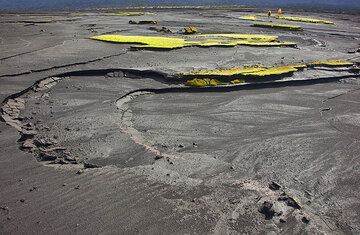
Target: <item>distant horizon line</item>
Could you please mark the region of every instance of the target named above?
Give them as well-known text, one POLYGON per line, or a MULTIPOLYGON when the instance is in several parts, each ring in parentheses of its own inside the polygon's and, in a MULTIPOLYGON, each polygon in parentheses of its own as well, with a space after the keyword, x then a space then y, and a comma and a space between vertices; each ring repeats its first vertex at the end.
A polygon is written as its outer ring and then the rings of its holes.
POLYGON ((124 5, 114 4, 116 5, 104 4, 89 4, 88 6, 82 5, 77 6, 65 4, 62 6, 24 6, 2 7, 0 1, 0 12, 4 13, 9 12, 37 12, 60 11, 82 11, 101 10, 141 9, 193 9, 210 8, 208 9, 217 8, 240 8, 233 10, 250 9, 260 9, 270 7, 281 7, 285 8, 286 7, 290 10, 294 10, 294 8, 301 8, 300 10, 325 11, 349 11, 360 12, 360 6, 331 4, 331 3, 326 4, 320 3, 287 3, 279 4, 270 2, 265 4, 264 3, 242 4, 235 5, 233 4, 213 4, 209 5, 199 4, 200 5, 195 4, 191 5, 187 4, 174 4, 158 5, 144 4, 134 5, 130 4, 124 5))

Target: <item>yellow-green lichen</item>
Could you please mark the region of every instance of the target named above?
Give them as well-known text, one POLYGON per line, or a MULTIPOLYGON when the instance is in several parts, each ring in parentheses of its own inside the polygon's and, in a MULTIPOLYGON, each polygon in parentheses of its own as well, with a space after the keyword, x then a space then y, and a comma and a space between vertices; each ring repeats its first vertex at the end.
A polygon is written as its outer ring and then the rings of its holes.
POLYGON ((327 61, 317 61, 309 63, 309 66, 318 66, 335 67, 343 67, 352 66, 353 64, 352 62, 344 61, 334 60, 331 60, 327 61))
POLYGON ((228 81, 228 78, 234 76, 239 76, 246 79, 247 78, 251 79, 256 78, 260 78, 291 74, 298 71, 300 69, 307 68, 311 69, 315 66, 334 67, 346 67, 354 65, 352 62, 335 60, 330 60, 326 61, 318 61, 312 62, 305 64, 294 64, 281 66, 269 67, 262 66, 256 65, 240 67, 231 68, 227 69, 205 70, 200 70, 189 72, 176 73, 179 77, 197 77, 196 79, 188 80, 184 85, 193 86, 205 86, 228 85, 233 84, 244 83, 244 80, 238 79, 230 81, 230 83, 226 82, 220 82, 219 80, 206 78, 207 79, 202 79, 198 77, 215 77, 221 80, 223 79, 228 81), (217 81, 210 84, 210 80, 217 81))
POLYGON ((258 66, 259 67, 253 66, 255 67, 236 67, 227 69, 209 70, 201 70, 190 72, 178 73, 179 75, 186 76, 194 76, 198 75, 205 76, 230 76, 239 75, 245 73, 249 73, 261 71, 265 69, 266 69, 266 67, 258 66))
POLYGON ((199 35, 199 37, 188 37, 184 38, 170 37, 140 36, 111 35, 103 35, 91 37, 91 39, 103 41, 120 43, 133 44, 140 44, 132 47, 137 48, 142 48, 175 49, 185 47, 194 46, 205 47, 226 46, 233 47, 237 45, 252 46, 295 46, 297 43, 289 42, 283 42, 275 41, 276 36, 257 35, 223 34, 219 34, 215 36, 213 35, 199 35), (235 40, 239 38, 244 38, 241 40, 235 40), (207 37, 203 40, 202 37, 207 37))
POLYGON ((283 24, 271 24, 265 23, 267 24, 254 24, 253 27, 271 28, 278 29, 290 30, 295 31, 299 31, 303 30, 303 28, 299 26, 283 24))
POLYGON ((270 42, 274 41, 278 39, 278 36, 263 35, 255 34, 201 34, 197 35, 189 36, 189 38, 200 38, 204 37, 209 38, 222 38, 237 39, 241 39, 249 41, 255 41, 270 42))
POLYGON ((309 23, 326 24, 333 24, 335 23, 330 21, 317 19, 311 18, 298 17, 288 16, 275 16, 273 17, 278 19, 290 21, 302 22, 309 23))
POLYGON ((253 21, 264 21, 264 20, 259 18, 255 15, 245 15, 247 16, 242 16, 238 18, 242 20, 253 21))
POLYGON ((212 70, 201 70, 192 72, 180 73, 177 75, 186 76, 224 76, 222 77, 231 76, 253 76, 262 77, 266 76, 279 75, 293 72, 298 71, 299 68, 304 68, 307 66, 304 64, 299 64, 295 65, 288 65, 284 66, 272 67, 268 68, 263 66, 245 67, 238 67, 226 69, 212 70))
POLYGON ((103 41, 121 43, 134 44, 143 44, 135 47, 159 48, 170 49, 181 48, 187 45, 185 39, 181 38, 160 37, 142 36, 136 36, 114 35, 102 35, 100 36, 95 36, 90 38, 92 39, 99 40, 103 41))
POLYGON ((246 83, 245 82, 244 80, 236 79, 229 82, 232 84, 246 83))
POLYGON ((186 81, 186 83, 184 83, 188 86, 202 87, 207 86, 215 86, 224 85, 228 85, 228 83, 222 82, 218 80, 214 79, 207 79, 209 78, 200 79, 194 78, 194 79, 186 81))

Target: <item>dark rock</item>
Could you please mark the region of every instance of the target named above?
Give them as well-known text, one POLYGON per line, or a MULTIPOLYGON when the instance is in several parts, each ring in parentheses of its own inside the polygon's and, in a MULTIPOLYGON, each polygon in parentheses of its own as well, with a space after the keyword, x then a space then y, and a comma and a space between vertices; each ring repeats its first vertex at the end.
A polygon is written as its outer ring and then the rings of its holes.
POLYGON ((163 158, 163 156, 157 155, 157 157, 156 155, 154 159, 156 160, 159 160, 163 158))
POLYGON ((230 198, 229 201, 230 204, 237 204, 241 202, 242 201, 238 198, 230 198))
POLYGON ((73 189, 80 189, 80 186, 78 185, 73 189))
POLYGON ((20 199, 20 202, 24 203, 25 201, 25 199, 20 199))
POLYGON ((306 190, 305 192, 305 196, 308 198, 311 198, 313 196, 310 192, 306 190))
POLYGON ((64 158, 65 160, 72 163, 73 164, 77 164, 78 162, 77 158, 66 155, 64 158))
POLYGON ((77 171, 76 174, 79 175, 85 172, 83 171, 85 170, 81 169, 77 171))
POLYGON ((282 223, 286 223, 286 220, 282 218, 281 218, 278 220, 282 223))
POLYGON ((260 208, 259 207, 259 212, 265 215, 265 219, 268 220, 272 219, 274 216, 276 212, 274 211, 273 207, 273 203, 271 203, 267 201, 266 200, 260 208))
POLYGON ((9 207, 5 206, 1 206, 0 209, 1 210, 8 212, 9 211, 9 207))
POLYGON ((278 201, 283 201, 288 205, 286 206, 293 207, 295 209, 301 209, 301 206, 299 204, 295 199, 291 197, 286 195, 287 196, 280 196, 278 199, 278 201))
POLYGON ((84 166, 86 168, 100 168, 100 166, 96 165, 97 164, 87 163, 85 161, 84 166))
POLYGON ((37 134, 37 131, 33 129, 27 130, 29 129, 22 129, 22 131, 21 131, 24 137, 26 137, 31 138, 37 134))
POLYGON ((33 188, 29 189, 30 192, 37 190, 37 187, 35 185, 33 188))
POLYGON ((31 150, 36 148, 37 146, 34 144, 32 139, 26 139, 22 145, 22 148, 26 149, 30 149, 31 150))
POLYGON ((40 156, 39 157, 41 161, 55 161, 57 158, 57 156, 53 154, 47 153, 40 153, 40 156))
POLYGON ((69 162, 61 158, 57 158, 54 162, 55 164, 59 164, 64 165, 69 164, 69 162))
POLYGON ((302 220, 303 223, 308 224, 310 221, 307 217, 303 216, 301 220, 302 220))
POLYGON ((177 146, 180 148, 184 148, 184 145, 181 144, 177 146))
POLYGON ((270 189, 275 191, 280 189, 281 187, 281 185, 276 182, 272 181, 269 185, 269 189, 270 189))

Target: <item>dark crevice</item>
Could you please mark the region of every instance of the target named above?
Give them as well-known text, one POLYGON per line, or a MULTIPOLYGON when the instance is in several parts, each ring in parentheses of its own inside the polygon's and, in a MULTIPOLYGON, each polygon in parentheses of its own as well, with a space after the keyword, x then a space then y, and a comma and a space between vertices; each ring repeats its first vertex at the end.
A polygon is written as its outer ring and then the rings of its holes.
POLYGON ((126 51, 124 52, 112 55, 106 56, 99 58, 82 62, 79 62, 62 65, 50 67, 51 68, 40 69, 36 69, 20 73, 0 75, 0 78, 5 77, 15 77, 17 76, 29 74, 37 72, 43 72, 61 68, 71 67, 73 66, 82 65, 90 63, 92 63, 106 59, 126 54, 127 53, 126 51))

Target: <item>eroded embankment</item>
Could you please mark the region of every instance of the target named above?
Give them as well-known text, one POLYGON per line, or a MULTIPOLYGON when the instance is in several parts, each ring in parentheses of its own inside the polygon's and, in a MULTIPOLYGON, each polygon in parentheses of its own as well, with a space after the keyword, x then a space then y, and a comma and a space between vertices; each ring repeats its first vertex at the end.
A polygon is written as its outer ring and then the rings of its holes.
MULTIPOLYGON (((43 161, 47 163, 70 164, 78 165, 80 163, 87 167, 98 167, 78 159, 68 151, 66 146, 58 146, 58 140, 52 137, 38 136, 37 125, 29 117, 25 118, 21 116, 22 111, 26 109, 27 98, 33 94, 40 93, 51 89, 65 78, 72 79, 78 77, 85 77, 100 76, 130 79, 134 79, 149 78, 168 85, 164 88, 148 88, 136 89, 127 93, 119 98, 114 98, 116 107, 122 112, 122 123, 119 125, 122 131, 128 135, 136 144, 140 145, 153 154, 163 157, 174 157, 174 154, 164 153, 159 150, 141 138, 141 134, 132 126, 131 119, 132 112, 128 108, 127 103, 133 99, 141 95, 187 92, 227 92, 239 90, 243 90, 307 85, 332 82, 351 77, 359 77, 360 75, 354 73, 343 75, 337 70, 334 70, 338 76, 314 78, 307 78, 292 80, 289 73, 284 74, 284 76, 272 75, 260 82, 257 80, 250 82, 221 86, 199 87, 185 86, 182 84, 187 81, 188 77, 174 76, 155 71, 145 70, 145 71, 129 69, 107 69, 103 70, 88 70, 76 71, 60 74, 40 80, 30 87, 5 99, 1 109, 1 116, 3 121, 17 130, 21 136, 18 141, 20 149, 33 153, 39 161, 43 161)), ((39 98, 46 98, 46 94, 42 94, 39 98)), ((224 79, 220 75, 218 79, 224 79)))

